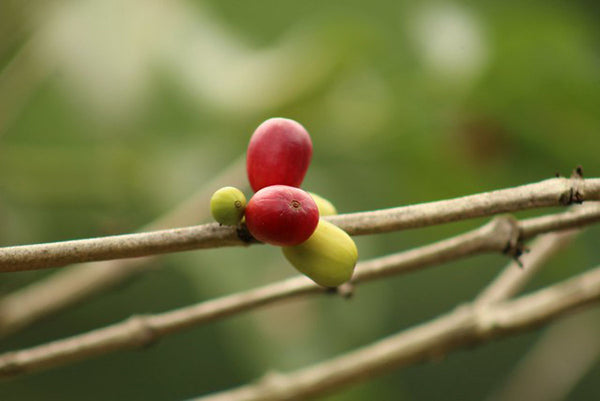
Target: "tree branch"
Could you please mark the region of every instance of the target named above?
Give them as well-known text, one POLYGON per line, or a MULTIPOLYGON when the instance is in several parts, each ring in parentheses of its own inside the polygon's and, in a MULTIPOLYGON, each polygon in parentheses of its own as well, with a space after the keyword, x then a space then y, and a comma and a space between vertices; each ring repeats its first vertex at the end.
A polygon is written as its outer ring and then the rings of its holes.
MULTIPOLYGON (((298 276, 251 290, 238 293, 167 312, 153 315, 135 316, 126 321, 79 335, 23 350, 10 352, 0 356, 0 377, 4 377, 28 373, 118 350, 140 347, 150 344, 165 336, 187 328, 239 313, 261 306, 306 295, 329 292, 303 276, 298 276)), ((527 238, 520 234, 534 235, 539 232, 532 230, 521 231, 521 227, 536 226, 536 230, 568 228, 582 224, 589 224, 594 220, 589 218, 591 211, 600 216, 600 203, 590 203, 571 211, 555 215, 562 225, 550 224, 542 225, 539 221, 550 221, 546 216, 528 219, 518 222, 510 217, 498 217, 481 227, 463 234, 425 246, 359 263, 351 282, 355 284, 406 272, 484 252, 505 252, 527 238)))
MULTIPOLYGON (((600 178, 587 179, 575 178, 555 178, 532 184, 457 198, 402 207, 327 217, 331 221, 352 235, 364 235, 425 226, 478 217, 533 208, 566 205, 587 200, 600 200, 600 178)), ((204 225, 149 232, 70 241, 0 248, 0 271, 6 272, 58 267, 73 263, 145 256, 156 254, 228 246, 242 246, 248 244, 249 234, 240 235, 239 231, 232 227, 226 227, 214 223, 204 225)))
POLYGON ((451 199, 369 212, 347 214, 336 216, 331 216, 330 221, 339 226, 352 235, 360 235, 380 233, 439 224, 468 219, 535 208, 555 206, 564 206, 588 200, 600 200, 600 179, 583 179, 575 175, 573 178, 555 178, 531 184, 451 199))
MULTIPOLYGON (((0 338, 8 335, 36 321, 70 305, 80 302, 84 299, 114 286, 140 273, 150 269, 153 257, 122 259, 76 265, 59 270, 45 279, 35 282, 0 299, 0 338)), ((172 210, 140 230, 155 230, 172 226, 183 225, 192 221, 201 221, 209 218, 208 204, 214 190, 226 185, 233 185, 242 188, 247 185, 245 170, 245 157, 241 157, 236 160, 221 173, 172 210)))
POLYGON ((568 280, 511 301, 506 301, 481 308, 468 304, 433 320, 335 358, 286 374, 271 374, 256 383, 200 398, 196 401, 251 401, 300 400, 321 395, 346 386, 352 385, 388 371, 446 354, 459 348, 534 328, 547 323, 579 307, 600 301, 600 267, 568 280))
MULTIPOLYGON (((579 230, 566 230, 568 231, 552 232, 541 236, 535 240, 531 246, 531 252, 524 254, 520 261, 513 261, 507 265, 505 269, 478 295, 475 301, 475 305, 483 305, 503 301, 512 297, 520 291, 552 256, 569 244, 572 240, 579 232, 579 230)), ((545 218, 539 218, 538 221, 545 218)))
POLYGON ((21 271, 63 266, 73 263, 137 257, 199 249, 245 245, 246 243, 237 236, 235 229, 225 226, 220 226, 216 222, 203 225, 131 234, 40 244, 0 248, 0 271, 5 272, 21 271))

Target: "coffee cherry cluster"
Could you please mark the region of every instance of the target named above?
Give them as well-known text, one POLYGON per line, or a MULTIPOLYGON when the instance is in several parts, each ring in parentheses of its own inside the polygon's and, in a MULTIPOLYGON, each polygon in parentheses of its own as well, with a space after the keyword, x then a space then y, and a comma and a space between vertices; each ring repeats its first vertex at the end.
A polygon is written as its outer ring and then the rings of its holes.
POLYGON ((349 235, 336 226, 319 217, 338 213, 336 209, 328 200, 299 188, 308 169, 312 156, 312 141, 306 129, 296 121, 283 118, 271 118, 262 123, 254 132, 248 146, 246 164, 249 183, 255 192, 246 205, 246 198, 240 190, 232 187, 224 187, 215 192, 211 200, 211 212, 217 222, 228 225, 245 224, 250 234, 258 240, 272 245, 281 246, 284 256, 298 270, 322 286, 335 287, 351 279, 358 256, 356 245, 349 235))

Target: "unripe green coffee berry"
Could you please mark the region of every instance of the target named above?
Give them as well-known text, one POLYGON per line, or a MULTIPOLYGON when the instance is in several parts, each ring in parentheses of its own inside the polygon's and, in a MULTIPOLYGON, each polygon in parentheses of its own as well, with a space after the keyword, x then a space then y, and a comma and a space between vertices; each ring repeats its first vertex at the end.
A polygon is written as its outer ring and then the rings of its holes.
POLYGON ((325 287, 336 287, 350 280, 352 276, 358 257, 358 252, 355 244, 351 237, 344 231, 328 221, 321 219, 315 231, 308 240, 299 245, 282 247, 283 255, 296 269, 310 278, 318 284, 325 287))
POLYGON ((310 192, 309 193, 317 205, 319 212, 320 216, 336 215, 338 214, 337 210, 333 204, 328 200, 314 193, 310 192))
POLYGON ((221 224, 226 225, 235 225, 239 224, 243 216, 246 203, 246 199, 243 193, 235 187, 227 186, 218 190, 212 195, 210 203, 211 213, 214 219, 221 224))

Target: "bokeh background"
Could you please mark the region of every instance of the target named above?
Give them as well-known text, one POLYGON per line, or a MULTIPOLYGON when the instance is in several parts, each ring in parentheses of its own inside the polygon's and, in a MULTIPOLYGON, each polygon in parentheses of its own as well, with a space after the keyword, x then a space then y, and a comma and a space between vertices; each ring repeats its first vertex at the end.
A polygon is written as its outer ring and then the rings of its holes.
MULTIPOLYGON (((368 1, 187 1, 131 0, 23 1, 1 0, 0 9, 0 239, 2 245, 34 243, 131 232, 177 205, 242 156, 250 136, 257 124, 274 115, 294 118, 311 132, 315 155, 303 186, 332 200, 341 212, 367 210, 448 198, 541 180, 583 165, 587 176, 600 176, 600 3, 593 1, 368 1)), ((507 262, 502 255, 486 255, 360 286, 351 301, 326 296, 300 300, 241 315, 176 334, 145 350, 122 352, 0 383, 1 400, 180 400, 241 384, 274 370, 288 371, 329 358, 431 318, 471 299, 507 262)), ((258 246, 247 249, 221 249, 163 256, 149 272, 117 288, 50 317, 1 342, 0 350, 18 349, 117 322, 133 314, 160 312, 281 279, 296 274, 275 247, 258 246)), ((548 329, 543 329, 451 354, 444 359, 400 370, 326 397, 330 401, 371 400, 483 400, 501 390, 520 361, 548 329)), ((482 224, 484 219, 356 239, 362 259, 425 244, 482 224)), ((561 279, 599 263, 598 228, 592 228, 555 258, 530 286, 530 290, 561 279)), ((600 363, 594 360, 567 397, 572 400, 597 400, 600 396, 600 363)), ((0 294, 6 294, 53 273, 48 271, 2 275, 0 294)), ((559 352, 548 356, 550 363, 562 363, 559 352)))

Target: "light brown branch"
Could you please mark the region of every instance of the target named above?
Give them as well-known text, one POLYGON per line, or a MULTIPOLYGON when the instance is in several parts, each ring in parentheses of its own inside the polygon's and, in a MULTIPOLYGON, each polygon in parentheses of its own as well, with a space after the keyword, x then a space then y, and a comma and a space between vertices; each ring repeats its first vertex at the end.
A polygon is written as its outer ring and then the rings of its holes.
MULTIPOLYGON (((524 222, 520 229, 523 237, 530 238, 542 233, 561 230, 568 228, 568 222, 575 219, 583 224, 588 224, 599 222, 600 220, 598 213, 600 206, 600 202, 587 202, 583 205, 577 205, 573 206, 566 212, 561 215, 551 214, 524 222)), ((577 227, 572 224, 571 227, 577 227)))
MULTIPOLYGON (((0 337, 13 333, 26 326, 61 309, 80 302, 84 299, 112 287, 137 274, 152 268, 151 262, 155 257, 143 257, 145 258, 121 259, 76 265, 59 270, 45 279, 29 285, 6 296, 0 300, 0 337)), ((208 203, 213 192, 222 186, 233 185, 242 188, 247 186, 245 170, 245 157, 240 157, 222 172, 187 199, 172 210, 140 230, 152 230, 206 220, 209 216, 208 203)))
MULTIPOLYGON (((86 333, 28 349, 8 353, 0 356, 0 377, 29 373, 38 370, 52 367, 118 350, 144 346, 172 333, 194 326, 242 312, 261 306, 306 295, 326 292, 327 290, 316 285, 304 277, 300 276, 239 293, 159 314, 134 317, 127 321, 86 333)), ((535 222, 541 219, 548 220, 546 216, 524 220, 519 222, 510 217, 497 217, 482 227, 457 236, 418 248, 362 262, 357 265, 352 283, 356 284, 396 274, 403 273, 484 252, 504 252, 511 243, 513 247, 520 241, 526 239, 519 236, 520 227, 530 225, 543 226, 535 222)), ((587 214, 598 204, 591 204, 580 207, 578 213, 569 212, 556 215, 565 228, 579 224, 579 219, 587 224, 592 223, 587 214), (569 219, 564 218, 565 213, 569 215, 569 219)), ((543 227, 562 228, 561 226, 552 225, 543 227)), ((533 235, 534 231, 529 230, 527 235, 533 235)))
POLYGON ((436 319, 335 358, 286 374, 271 374, 256 383, 200 398, 196 401, 249 401, 304 400, 348 386, 395 369, 445 354, 466 346, 537 327, 579 307, 600 301, 600 267, 573 278, 512 301, 506 301, 483 308, 466 305, 436 319))
MULTIPOLYGON (((328 219, 352 235, 372 234, 444 223, 471 218, 533 208, 565 205, 586 200, 600 200, 600 178, 589 179, 575 178, 555 178, 537 183, 447 200, 382 210, 333 216, 328 216, 328 219)), ((38 269, 63 266, 72 263, 145 256, 156 254, 225 246, 238 246, 247 244, 233 227, 220 227, 215 223, 205 225, 142 233, 51 243, 0 248, 0 270, 5 272, 38 269)))
MULTIPOLYGON (((518 293, 552 256, 569 244, 574 237, 579 233, 579 230, 566 230, 568 231, 555 232, 549 233, 539 237, 531 244, 531 252, 524 254, 520 260, 509 263, 505 268, 478 296, 475 301, 476 305, 483 305, 506 300, 518 293)), ((546 218, 537 218, 538 221, 546 218)), ((561 219, 557 217, 557 222, 561 219)))
POLYGON ((8 247, 0 249, 0 269, 4 272, 10 272, 55 267, 59 267, 73 263, 137 257, 199 249, 246 245, 237 235, 235 229, 215 223, 204 224, 204 225, 148 232, 136 234, 120 235, 43 244, 8 247))
POLYGON ((445 223, 479 217, 543 207, 567 205, 585 200, 600 200, 600 178, 585 179, 576 178, 555 178, 531 184, 451 199, 376 211, 341 215, 337 216, 331 216, 330 221, 342 228, 352 235, 372 234, 445 223))

